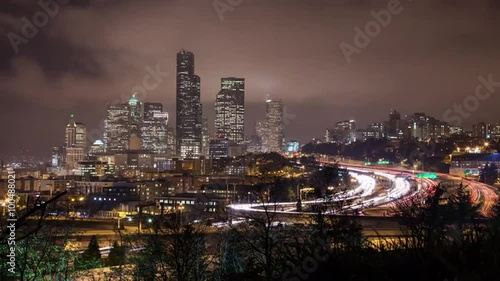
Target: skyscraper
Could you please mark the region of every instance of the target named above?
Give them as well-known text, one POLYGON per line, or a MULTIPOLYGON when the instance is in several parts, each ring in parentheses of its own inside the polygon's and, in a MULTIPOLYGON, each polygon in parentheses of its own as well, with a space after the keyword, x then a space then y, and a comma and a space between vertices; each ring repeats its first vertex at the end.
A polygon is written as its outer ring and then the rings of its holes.
POLYGON ((109 105, 107 112, 107 117, 105 121, 105 127, 104 138, 105 148, 106 152, 120 152, 129 149, 129 132, 128 128, 129 124, 129 108, 128 104, 109 105))
POLYGON ((401 120, 401 114, 397 111, 393 109, 391 109, 391 111, 389 115, 389 120, 386 124, 386 136, 390 138, 396 138, 400 139, 404 137, 404 132, 406 131, 405 127, 404 120, 401 120))
POLYGON ((327 129, 325 139, 326 142, 334 142, 346 144, 353 142, 356 138, 355 133, 356 126, 355 124, 355 120, 347 120, 341 121, 336 123, 334 129, 327 129))
POLYGON ((74 115, 70 115, 70 120, 66 126, 65 131, 65 141, 66 147, 79 147, 86 148, 87 146, 86 140, 87 134, 85 125, 81 123, 76 122, 74 118, 74 115))
POLYGON ((214 172, 218 172, 222 170, 224 168, 224 164, 226 160, 229 156, 229 140, 226 138, 220 137, 215 138, 209 141, 209 158, 211 161, 212 165, 212 169, 214 172))
POLYGON ((137 99, 134 93, 133 96, 129 99, 128 104, 128 112, 129 116, 128 120, 129 142, 129 149, 140 149, 141 131, 141 125, 142 121, 141 114, 141 109, 142 105, 140 101, 137 99))
POLYGON ((78 162, 85 159, 87 145, 86 140, 86 128, 84 124, 76 122, 73 115, 71 115, 70 120, 65 129, 65 143, 66 141, 65 150, 65 155, 66 169, 71 170, 77 168, 78 162))
POLYGON ((266 103, 266 117, 267 139, 267 143, 263 143, 263 148, 264 152, 276 152, 281 153, 284 149, 284 131, 283 108, 283 104, 281 99, 274 99, 267 98, 266 103))
POLYGON ((149 150, 155 153, 162 154, 167 154, 167 137, 168 131, 167 127, 168 123, 168 113, 163 111, 163 105, 160 103, 144 103, 144 109, 143 120, 141 130, 141 148, 145 150, 149 150))
POLYGON ((177 69, 176 116, 177 154, 184 158, 196 158, 201 154, 202 136, 202 108, 200 100, 200 77, 194 74, 194 57, 193 53, 182 50, 177 54, 177 69))
POLYGON ((237 143, 240 144, 244 142, 244 103, 245 79, 230 77, 230 78, 221 78, 221 89, 216 98, 215 107, 215 131, 216 135, 221 136, 237 143))

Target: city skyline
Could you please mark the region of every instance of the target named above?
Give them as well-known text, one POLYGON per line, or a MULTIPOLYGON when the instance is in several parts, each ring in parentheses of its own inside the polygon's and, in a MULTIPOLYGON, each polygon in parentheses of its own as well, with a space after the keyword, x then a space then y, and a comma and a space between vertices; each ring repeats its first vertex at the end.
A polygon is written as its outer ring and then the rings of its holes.
POLYGON ((500 42, 500 0, 140 0, 2 0, 0 15, 0 152, 1 257, 0 280, 228 280, 321 280, 332 279, 401 281, 498 280, 500 265, 500 42))
MULTIPOLYGON (((261 105, 268 93, 284 100, 288 114, 296 116, 285 128, 287 137, 304 141, 324 135, 324 130, 339 120, 355 119, 362 128, 374 120, 384 120, 390 107, 406 113, 424 112, 441 120, 445 111, 462 102, 475 91, 480 76, 500 80, 500 74, 495 64, 500 44, 496 37, 491 37, 499 20, 499 8, 490 1, 479 1, 472 4, 465 1, 452 1, 436 3, 406 3, 402 13, 393 17, 393 22, 359 54, 354 55, 349 65, 338 46, 343 41, 351 43, 355 34, 352 28, 366 24, 372 18, 369 11, 386 7, 386 1, 349 1, 334 3, 326 1, 282 3, 278 1, 246 1, 220 19, 211 3, 151 1, 139 4, 128 1, 99 3, 92 1, 82 4, 68 3, 29 43, 19 45, 19 52, 15 54, 7 37, 8 32, 20 33, 22 16, 30 18, 41 7, 26 1, 6 1, 0 22, 0 57, 3 63, 0 67, 1 94, 4 100, 0 106, 0 125, 14 136, 0 140, 0 158, 12 156, 24 148, 36 155, 48 155, 52 146, 59 143, 64 134, 59 128, 65 125, 68 114, 74 113, 89 131, 99 129, 108 105, 131 92, 151 70, 169 74, 153 89, 147 92, 146 101, 162 102, 171 117, 171 125, 175 122, 175 55, 182 47, 195 53, 198 59, 196 73, 202 78, 201 101, 211 125, 214 119, 213 105, 222 77, 242 77, 246 79, 245 104, 246 135, 250 134, 256 122, 266 109, 261 105), (147 27, 148 32, 141 32, 136 22, 147 27), (187 15, 181 22, 174 14, 187 15), (349 19, 335 16, 349 13, 349 19), (429 33, 437 20, 440 25, 429 33), (231 46, 230 52, 222 52, 226 46, 231 46), (124 16, 114 18, 115 12, 124 16), (257 17, 260 22, 248 21, 257 17)), ((500 119, 500 113, 495 109, 499 99, 494 93, 487 102, 482 101, 478 110, 463 120, 466 128, 481 121, 493 123, 500 119)))

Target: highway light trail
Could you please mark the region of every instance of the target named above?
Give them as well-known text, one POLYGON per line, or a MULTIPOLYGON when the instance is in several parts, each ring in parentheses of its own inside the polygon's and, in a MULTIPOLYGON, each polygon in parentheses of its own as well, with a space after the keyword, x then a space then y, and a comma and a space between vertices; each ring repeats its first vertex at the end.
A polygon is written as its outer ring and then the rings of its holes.
MULTIPOLYGON (((303 206, 322 203, 326 204, 336 202, 345 201, 346 205, 341 208, 345 210, 351 210, 362 209, 386 204, 405 197, 411 192, 411 183, 405 178, 398 177, 397 175, 385 172, 375 172, 371 173, 371 171, 362 169, 353 169, 349 168, 350 175, 358 182, 358 186, 351 190, 339 194, 333 195, 328 198, 324 198, 302 202, 303 206), (383 177, 392 183, 389 188, 376 191, 377 182, 374 176, 383 177), (384 195, 377 195, 382 192, 384 195)), ((295 202, 276 202, 278 203, 244 204, 232 204, 228 208, 242 212, 267 212, 262 207, 273 207, 279 212, 285 212, 289 214, 304 214, 304 212, 295 212, 295 202)))

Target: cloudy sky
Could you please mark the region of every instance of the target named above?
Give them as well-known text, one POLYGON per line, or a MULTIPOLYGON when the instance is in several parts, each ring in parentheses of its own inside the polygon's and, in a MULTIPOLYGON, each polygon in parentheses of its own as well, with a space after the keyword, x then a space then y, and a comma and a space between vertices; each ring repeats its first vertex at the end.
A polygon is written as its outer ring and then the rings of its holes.
MULTIPOLYGON (((480 76, 493 75, 493 80, 500 81, 500 0, 423 0, 417 1, 401 0, 401 13, 392 15, 389 24, 364 47, 350 57, 352 61, 348 63, 339 45, 343 42, 354 45, 355 27, 363 29, 373 18, 371 11, 386 10, 389 0, 103 0, 74 0, 63 6, 33 36, 19 44, 17 54, 11 43, 13 34, 23 36, 23 16, 33 23, 33 15, 43 10, 36 1, 20 0, 2 0, 0 10, 0 159, 19 153, 23 148, 38 156, 50 155, 51 146, 64 143, 64 126, 71 113, 88 126, 89 131, 98 132, 108 104, 123 99, 137 86, 142 86, 147 66, 171 73, 155 89, 148 91, 144 100, 163 103, 171 116, 171 124, 175 124, 175 54, 183 48, 195 53, 195 71, 201 78, 201 92, 205 115, 212 120, 214 98, 220 86, 220 77, 234 76, 246 78, 247 133, 251 133, 254 123, 264 114, 266 94, 282 98, 287 107, 286 139, 306 140, 324 135, 324 129, 341 120, 354 118, 362 128, 371 122, 386 120, 391 107, 404 113, 425 112, 442 120, 444 112, 474 94, 480 76), (214 8, 214 2, 220 7, 231 7, 221 14, 214 8)), ((466 127, 477 121, 500 122, 500 87, 463 121, 466 127)))

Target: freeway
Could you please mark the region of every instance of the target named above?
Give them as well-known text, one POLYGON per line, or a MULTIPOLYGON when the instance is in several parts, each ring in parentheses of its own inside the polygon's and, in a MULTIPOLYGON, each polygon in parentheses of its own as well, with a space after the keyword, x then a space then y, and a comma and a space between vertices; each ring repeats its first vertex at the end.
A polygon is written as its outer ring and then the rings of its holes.
MULTIPOLYGON (((481 215, 486 217, 491 216, 494 207, 499 199, 498 190, 495 188, 480 182, 442 173, 437 173, 440 179, 462 182, 466 186, 470 193, 472 201, 480 206, 481 215)), ((425 171, 413 170, 409 170, 403 167, 377 166, 366 166, 359 163, 357 164, 352 162, 340 162, 341 166, 351 169, 356 168, 362 168, 366 170, 379 171, 390 173, 400 173, 406 175, 414 175, 417 173, 425 173, 425 171)), ((440 180, 418 179, 429 186, 437 186, 440 180)), ((330 164, 330 162, 325 162, 325 164, 330 164)))
MULTIPOLYGON (((317 200, 303 201, 302 205, 306 207, 310 205, 318 204, 324 202, 346 202, 342 208, 346 210, 363 210, 363 215, 376 216, 385 215, 388 211, 392 210, 399 201, 406 200, 419 194, 424 195, 428 195, 433 189, 439 185, 439 180, 451 180, 464 182, 470 192, 472 201, 480 205, 480 214, 486 217, 490 216, 495 205, 498 200, 498 191, 492 187, 482 183, 446 174, 438 174, 440 178, 436 180, 426 179, 417 179, 416 174, 424 171, 407 170, 401 167, 369 167, 362 165, 340 163, 342 167, 348 169, 349 173, 359 184, 353 189, 326 199, 317 200), (377 185, 374 176, 385 178, 391 182, 390 186, 387 189, 377 185), (415 188, 412 188, 412 183, 410 181, 415 182, 415 188)), ((227 207, 234 217, 243 217, 253 214, 269 212, 270 208, 274 208, 273 212, 279 213, 282 218, 289 218, 295 215, 299 221, 316 214, 312 212, 297 212, 296 202, 279 202, 277 203, 245 204, 233 204, 227 207)), ((329 164, 331 163, 325 162, 322 164, 329 164)), ((332 210, 329 214, 333 214, 332 210)))
MULTIPOLYGON (((408 178, 412 175, 404 175, 386 172, 373 171, 368 169, 358 168, 352 168, 348 168, 349 173, 356 181, 358 185, 352 189, 326 198, 301 202, 305 209, 311 205, 326 204, 330 204, 336 202, 343 202, 342 210, 357 210, 361 211, 365 209, 385 205, 407 197, 423 191, 423 189, 417 188, 413 193, 411 184, 408 178), (376 178, 381 178, 390 182, 389 186, 377 184, 376 178)), ((244 204, 233 204, 228 207, 231 213, 236 216, 241 215, 255 213, 264 213, 269 211, 269 208, 274 208, 273 212, 283 213, 283 215, 304 215, 308 216, 317 214, 314 212, 300 212, 296 211, 296 202, 278 202, 276 203, 244 204)), ((331 210, 326 213, 334 214, 335 210, 331 210)))
POLYGON ((495 188, 480 182, 446 174, 439 174, 439 176, 445 179, 462 182, 466 186, 470 193, 472 201, 480 205, 480 209, 481 215, 487 217, 492 215, 494 207, 499 198, 497 190, 495 188))

